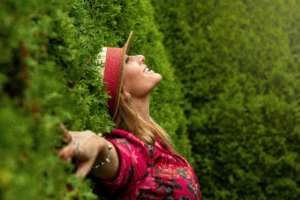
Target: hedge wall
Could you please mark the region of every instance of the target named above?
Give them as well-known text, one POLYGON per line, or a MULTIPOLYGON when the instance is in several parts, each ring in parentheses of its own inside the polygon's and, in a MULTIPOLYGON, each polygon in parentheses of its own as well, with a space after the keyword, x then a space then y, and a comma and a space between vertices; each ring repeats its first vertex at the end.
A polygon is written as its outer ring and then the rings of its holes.
POLYGON ((64 123, 69 130, 82 130, 89 129, 95 132, 105 132, 113 129, 113 125, 106 110, 106 100, 108 96, 100 82, 95 63, 96 56, 104 46, 123 46, 132 29, 134 33, 131 49, 131 54, 144 54, 149 68, 161 73, 163 77, 162 83, 154 90, 151 101, 151 112, 154 119, 166 129, 173 137, 178 151, 192 162, 191 149, 186 133, 186 121, 183 115, 181 85, 174 76, 173 71, 167 59, 162 43, 162 37, 156 28, 154 23, 152 6, 149 1, 126 0, 89 0, 83 1, 79 0, 59 1, 33 0, 23 1, 5 0, 0 3, 0 128, 1 135, 0 148, 0 199, 98 199, 91 191, 90 181, 77 179, 74 174, 74 166, 63 163, 58 156, 58 151, 62 146, 62 136, 59 130, 59 123, 64 123))
POLYGON ((299 154, 300 132, 299 97, 300 72, 299 68, 300 14, 298 10, 300 2, 296 0, 276 1, 261 0, 197 1, 187 0, 178 2, 169 0, 162 1, 152 0, 156 12, 155 19, 159 24, 160 29, 165 35, 164 43, 169 51, 169 57, 177 75, 183 84, 186 100, 185 113, 188 120, 188 131, 193 147, 193 155, 196 161, 196 171, 204 199, 273 199, 300 199, 300 159, 299 154))

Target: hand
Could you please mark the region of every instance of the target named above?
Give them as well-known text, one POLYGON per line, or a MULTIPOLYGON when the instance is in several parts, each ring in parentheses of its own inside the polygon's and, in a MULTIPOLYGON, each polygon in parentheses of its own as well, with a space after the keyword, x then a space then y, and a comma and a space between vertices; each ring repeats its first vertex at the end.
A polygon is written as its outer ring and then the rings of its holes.
POLYGON ((85 177, 90 171, 100 151, 102 142, 100 138, 93 132, 88 130, 80 132, 70 131, 68 131, 64 130, 64 136, 67 140, 68 141, 67 146, 60 150, 59 155, 62 159, 69 163, 70 163, 73 157, 76 159, 76 163, 77 167, 76 171, 76 175, 85 177))

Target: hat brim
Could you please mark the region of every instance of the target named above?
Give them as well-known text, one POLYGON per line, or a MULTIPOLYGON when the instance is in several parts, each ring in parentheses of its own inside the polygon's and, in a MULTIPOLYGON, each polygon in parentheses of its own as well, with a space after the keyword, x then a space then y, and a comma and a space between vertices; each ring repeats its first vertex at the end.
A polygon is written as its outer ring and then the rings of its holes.
POLYGON ((128 54, 130 47, 131 40, 133 32, 134 31, 132 31, 126 43, 122 49, 122 55, 120 67, 119 74, 118 86, 117 91, 116 98, 113 109, 112 118, 114 120, 116 116, 119 105, 121 92, 121 88, 122 84, 123 76, 124 67, 126 55, 128 54))

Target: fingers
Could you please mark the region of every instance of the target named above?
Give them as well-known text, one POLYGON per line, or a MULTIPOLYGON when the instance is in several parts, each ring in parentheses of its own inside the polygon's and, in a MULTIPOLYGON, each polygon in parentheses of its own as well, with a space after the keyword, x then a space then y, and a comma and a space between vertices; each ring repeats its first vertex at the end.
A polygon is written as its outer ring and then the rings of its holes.
MULTIPOLYGON (((68 163, 70 163, 72 159, 72 157, 76 157, 80 154, 81 148, 79 142, 75 140, 76 134, 77 134, 80 132, 68 131, 65 129, 64 130, 64 138, 68 139, 67 140, 68 145, 59 151, 59 156, 68 163)), ((61 123, 61 128, 65 128, 64 127, 61 123)))
POLYGON ((65 128, 64 124, 62 123, 60 123, 60 128, 64 130, 65 128))
POLYGON ((73 136, 68 132, 64 132, 64 138, 66 138, 68 143, 72 141, 73 140, 73 136))
POLYGON ((69 143, 69 145, 60 150, 59 155, 61 158, 62 159, 66 161, 67 163, 71 163, 72 157, 73 157, 77 156, 78 152, 78 149, 76 145, 74 144, 76 143, 69 143))
POLYGON ((71 131, 66 130, 62 124, 61 126, 62 130, 64 131, 63 134, 64 138, 66 138, 67 146, 60 150, 59 155, 60 156, 62 160, 66 161, 67 163, 71 163, 73 157, 74 158, 76 159, 76 176, 81 176, 85 177, 90 171, 96 159, 97 155, 98 154, 94 151, 97 151, 99 145, 94 145, 99 143, 95 142, 95 138, 98 139, 98 137, 93 132, 88 130, 79 132, 71 131))
POLYGON ((62 129, 64 138, 68 139, 67 140, 67 144, 68 143, 72 140, 73 140, 73 137, 70 133, 65 127, 61 122, 60 127, 62 129))

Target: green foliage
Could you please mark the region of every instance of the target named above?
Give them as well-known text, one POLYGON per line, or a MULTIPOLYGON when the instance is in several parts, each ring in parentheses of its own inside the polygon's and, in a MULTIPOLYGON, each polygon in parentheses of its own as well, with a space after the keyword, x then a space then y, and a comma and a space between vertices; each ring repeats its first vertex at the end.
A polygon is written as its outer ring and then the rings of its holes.
POLYGON ((72 38, 73 32, 72 27, 72 21, 63 10, 68 8, 68 2, 28 1, 6 1, 1 3, 1 49, 0 68, 1 80, 0 111, 1 115, 0 129, 2 138, 0 142, 0 153, 2 160, 0 167, 1 172, 0 185, 0 191, 1 199, 96 199, 86 181, 82 181, 72 175, 73 167, 65 164, 58 158, 58 150, 61 146, 62 137, 58 124, 65 121, 69 121, 76 117, 78 113, 85 112, 84 108, 76 106, 78 100, 76 96, 71 93, 71 87, 67 87, 68 79, 80 72, 73 66, 79 66, 78 51, 77 45, 72 38), (66 74, 66 70, 70 70, 70 75, 66 74))
POLYGON ((178 152, 190 160, 191 148, 186 133, 186 122, 183 115, 181 90, 181 86, 173 75, 173 70, 166 58, 161 36, 155 26, 153 16, 154 12, 149 1, 125 0, 113 0, 99 1, 95 0, 51 1, 38 0, 23 1, 5 0, 0 3, 0 117, 0 130, 1 134, 0 147, 0 156, 2 160, 0 167, 0 199, 98 199, 91 191, 90 181, 77 179, 74 174, 74 166, 63 163, 58 156, 58 152, 62 145, 62 137, 59 127, 59 123, 64 123, 69 130, 82 130, 89 129, 95 132, 108 132, 114 128, 106 109, 106 101, 109 97, 99 79, 98 67, 95 63, 98 54, 104 46, 123 46, 129 34, 133 29, 134 33, 131 49, 131 54, 145 54, 149 68, 161 73, 164 81, 154 90, 151 102, 151 112, 154 119, 173 136, 178 152))
POLYGON ((300 5, 300 1, 273 1, 263 0, 245 1, 241 0, 219 1, 196 1, 188 0, 179 2, 170 0, 164 1, 152 0, 156 13, 156 19, 165 35, 164 43, 169 52, 169 56, 177 74, 184 86, 184 93, 187 100, 185 111, 189 123, 188 130, 193 147, 193 155, 196 161, 196 171, 204 199, 299 199, 300 195, 299 184, 300 179, 299 150, 300 135, 299 122, 299 74, 299 22, 300 16, 297 9, 300 5))

